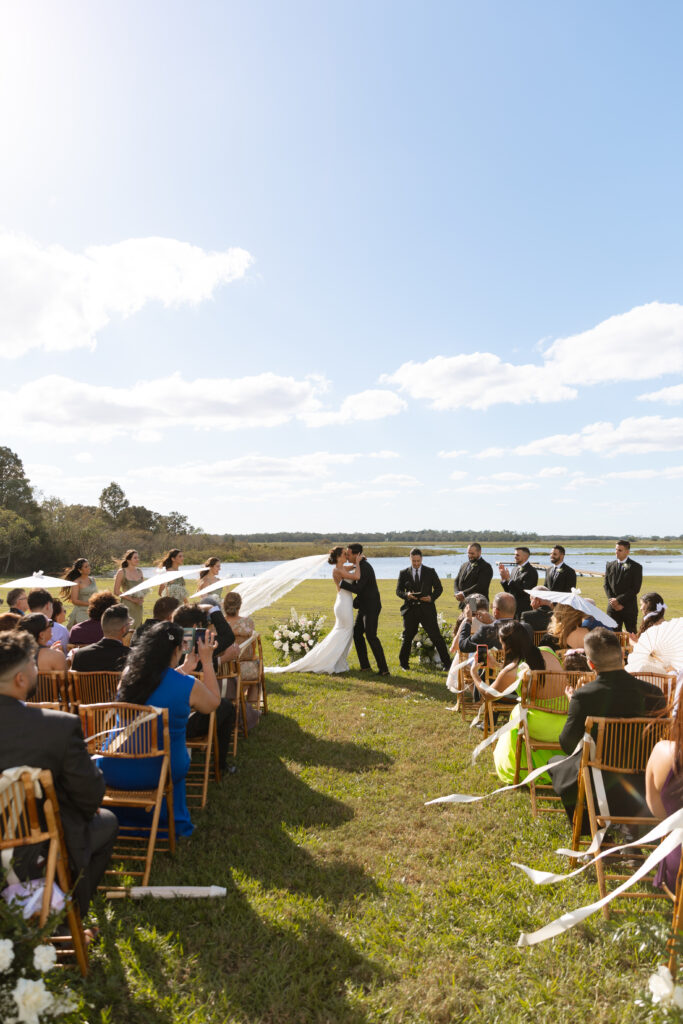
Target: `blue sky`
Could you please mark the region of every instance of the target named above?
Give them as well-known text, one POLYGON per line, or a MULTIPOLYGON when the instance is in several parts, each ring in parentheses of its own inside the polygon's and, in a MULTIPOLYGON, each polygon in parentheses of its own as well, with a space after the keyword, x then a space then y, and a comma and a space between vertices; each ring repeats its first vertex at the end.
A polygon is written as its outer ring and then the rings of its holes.
POLYGON ((683 443, 682 152, 680 121, 682 8, 674 1, 646 9, 634 2, 559 6, 542 3, 227 2, 94 4, 83 2, 7 4, 0 25, 0 115, 4 141, 0 177, 0 351, 3 440, 21 455, 34 485, 68 501, 94 502, 109 480, 119 480, 132 502, 165 511, 176 507, 209 531, 494 528, 586 533, 681 533, 677 512, 683 443))

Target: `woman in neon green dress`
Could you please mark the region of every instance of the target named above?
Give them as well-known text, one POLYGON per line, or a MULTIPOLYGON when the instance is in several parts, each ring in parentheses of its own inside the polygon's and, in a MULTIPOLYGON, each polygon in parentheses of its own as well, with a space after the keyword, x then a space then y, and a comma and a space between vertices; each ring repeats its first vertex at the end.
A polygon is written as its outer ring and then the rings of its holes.
MULTIPOLYGON (((564 672, 562 664, 549 648, 541 649, 536 647, 524 626, 518 622, 512 622, 501 627, 499 633, 503 648, 504 666, 492 684, 493 688, 501 692, 517 680, 517 693, 526 670, 564 672)), ((501 781, 510 784, 514 782, 517 738, 520 709, 517 704, 509 718, 515 727, 499 739, 494 750, 494 763, 496 772, 501 781)), ((536 739, 549 742, 557 742, 565 722, 565 717, 540 711, 529 711, 527 717, 531 736, 536 739)), ((534 768, 546 764, 554 752, 542 750, 534 752, 534 768)), ((522 747, 520 779, 527 775, 526 751, 522 747)), ((475 665, 471 673, 475 675, 475 665)))

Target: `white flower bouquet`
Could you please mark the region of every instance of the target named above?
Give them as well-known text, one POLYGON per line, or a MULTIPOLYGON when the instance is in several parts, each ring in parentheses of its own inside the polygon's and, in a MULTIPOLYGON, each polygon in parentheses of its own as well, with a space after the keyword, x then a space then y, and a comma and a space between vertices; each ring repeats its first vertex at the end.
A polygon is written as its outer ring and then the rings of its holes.
POLYGON ((291 607, 288 621, 274 624, 271 630, 270 639, 278 655, 278 664, 292 663, 302 657, 319 642, 324 634, 323 627, 326 616, 315 616, 299 615, 294 607, 291 607))
MULTIPOLYGON (((84 1019, 78 1011, 81 1001, 67 985, 64 970, 54 970, 57 962, 57 951, 47 938, 54 930, 56 918, 52 916, 42 929, 35 918, 25 920, 20 903, 0 899, 0 932, 4 937, 0 939, 0 1021, 15 1024, 44 1024, 48 1021, 76 1022, 84 1019)), ((4 879, 0 876, 0 890, 4 890, 4 879)), ((75 975, 67 980, 77 981, 75 975)))

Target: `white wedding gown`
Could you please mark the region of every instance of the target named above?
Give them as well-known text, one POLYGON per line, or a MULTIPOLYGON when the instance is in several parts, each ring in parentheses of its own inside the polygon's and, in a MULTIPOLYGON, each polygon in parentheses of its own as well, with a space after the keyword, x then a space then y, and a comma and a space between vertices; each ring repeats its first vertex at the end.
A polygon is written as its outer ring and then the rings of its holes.
POLYGON ((353 637, 353 595, 350 591, 339 589, 334 606, 335 624, 330 633, 303 657, 289 665, 264 669, 270 674, 288 672, 340 673, 348 671, 347 659, 353 637))

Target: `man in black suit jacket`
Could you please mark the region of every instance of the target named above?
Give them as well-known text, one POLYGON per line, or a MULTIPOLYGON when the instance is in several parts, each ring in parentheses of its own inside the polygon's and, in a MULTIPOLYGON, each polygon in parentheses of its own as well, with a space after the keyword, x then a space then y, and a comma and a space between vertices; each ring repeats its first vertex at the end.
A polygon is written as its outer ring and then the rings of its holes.
POLYGON ((474 594, 480 594, 488 599, 490 586, 493 574, 493 567, 481 557, 481 545, 477 542, 472 542, 467 549, 468 561, 460 566, 454 582, 454 589, 455 597, 461 609, 464 605, 466 598, 474 594))
POLYGON ((548 590, 548 587, 536 586, 534 594, 530 595, 530 600, 531 610, 523 612, 521 616, 522 623, 528 624, 534 632, 546 631, 552 616, 552 603, 543 598, 543 592, 548 590))
POLYGON ((520 618, 522 612, 530 610, 530 599, 526 591, 533 589, 538 584, 538 571, 529 563, 530 552, 527 547, 516 547, 514 551, 516 565, 511 574, 503 563, 498 564, 503 589, 514 596, 516 601, 516 617, 520 618))
POLYGON ((378 620, 381 609, 381 601, 374 571, 362 554, 362 545, 357 543, 347 545, 346 554, 349 562, 360 565, 360 579, 356 581, 342 580, 340 586, 355 595, 353 605, 358 611, 353 634, 355 647, 361 670, 369 670, 370 666, 365 640, 366 636, 377 663, 377 671, 379 675, 389 675, 389 670, 381 643, 377 635, 378 620))
POLYGON ((450 669, 451 660, 447 646, 438 626, 435 602, 443 593, 443 586, 435 570, 422 564, 422 552, 417 547, 410 551, 411 567, 401 571, 398 578, 396 594, 404 602, 400 609, 404 624, 399 660, 401 669, 408 671, 411 645, 421 623, 438 653, 443 668, 450 669))
POLYGON ((564 562, 565 548, 557 543, 552 549, 549 556, 552 566, 546 571, 545 582, 546 588, 551 591, 568 593, 576 587, 577 579, 576 571, 564 562))
MULTIPOLYGON (((25 632, 0 632, 0 771, 23 765, 51 770, 59 804, 61 820, 74 879, 81 875, 75 887, 75 896, 84 915, 109 862, 119 825, 114 814, 100 808, 105 789, 104 778, 89 756, 85 745, 78 716, 42 708, 23 702, 35 692, 37 680, 36 656, 37 648, 34 639, 25 632)), ((39 874, 35 852, 27 848, 23 855, 18 850, 14 868, 21 879, 39 874)))
POLYGON ((617 623, 616 629, 624 628, 628 632, 636 632, 638 610, 637 597, 642 585, 642 566, 629 557, 630 542, 626 540, 619 540, 615 547, 616 560, 606 564, 604 589, 608 599, 608 613, 617 623))
POLYGON ((101 622, 103 638, 95 643, 77 649, 73 651, 71 666, 74 671, 85 672, 121 672, 128 657, 129 649, 123 645, 123 639, 130 630, 132 624, 126 606, 122 604, 116 604, 106 609, 102 616, 101 622))
MULTIPOLYGON (((665 706, 665 699, 661 689, 650 683, 641 680, 624 670, 621 647, 614 631, 599 626, 584 638, 584 648, 590 667, 598 673, 595 679, 574 692, 569 688, 565 691, 570 698, 567 720, 558 741, 566 754, 572 754, 585 733, 585 722, 588 717, 632 718, 653 714, 665 706)), ((610 809, 617 815, 629 816, 647 814, 644 793, 644 777, 629 774, 603 773, 610 809)), ((582 754, 580 750, 552 772, 553 788, 561 798, 570 821, 572 821, 578 792, 578 776, 582 754)))

